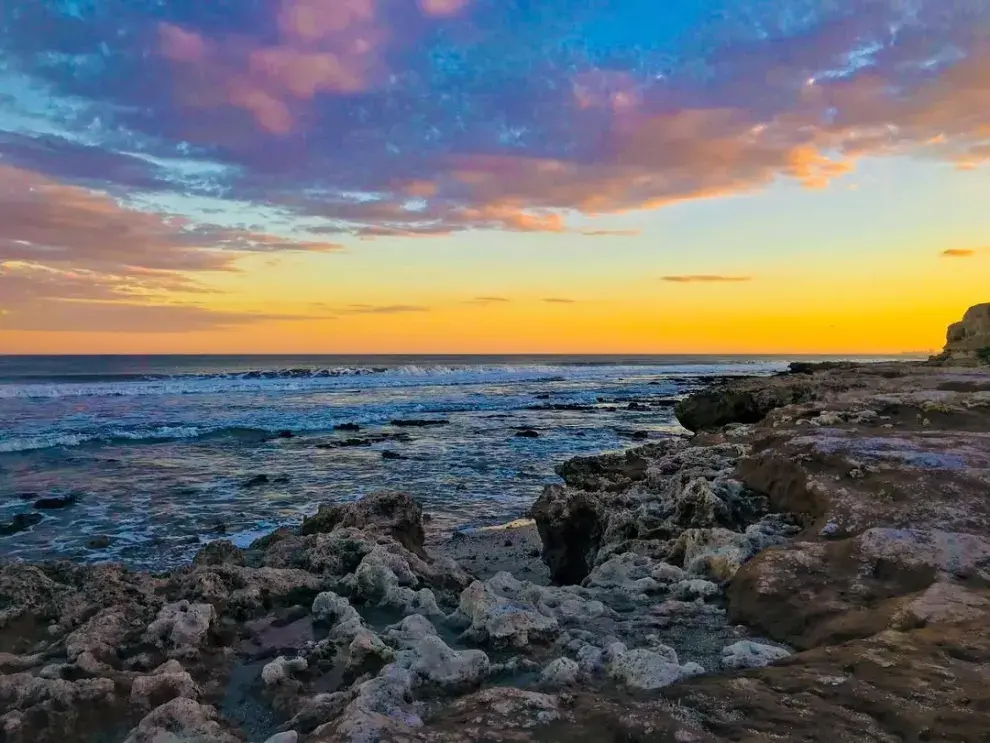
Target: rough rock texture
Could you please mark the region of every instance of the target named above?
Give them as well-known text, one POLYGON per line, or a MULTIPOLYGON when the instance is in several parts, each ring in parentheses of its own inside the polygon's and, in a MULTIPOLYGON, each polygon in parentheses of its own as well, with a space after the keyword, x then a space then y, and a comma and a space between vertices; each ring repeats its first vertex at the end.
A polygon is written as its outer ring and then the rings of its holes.
POLYGON ((937 359, 943 362, 963 363, 972 362, 990 364, 990 302, 969 307, 962 320, 949 326, 944 351, 937 359))

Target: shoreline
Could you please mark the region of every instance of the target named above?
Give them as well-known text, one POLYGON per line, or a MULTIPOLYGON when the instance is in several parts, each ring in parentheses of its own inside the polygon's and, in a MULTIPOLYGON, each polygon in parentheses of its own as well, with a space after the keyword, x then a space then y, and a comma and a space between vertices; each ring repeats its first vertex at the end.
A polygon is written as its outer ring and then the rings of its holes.
POLYGON ((244 549, 213 541, 187 566, 161 574, 135 573, 115 565, 5 564, 0 567, 0 709, 4 739, 19 743, 63 740, 149 742, 167 730, 197 741, 228 743, 324 743, 611 740, 834 740, 881 741, 923 730, 930 740, 977 740, 990 725, 990 698, 982 670, 990 660, 990 404, 990 369, 905 362, 809 366, 775 377, 723 380, 684 399, 676 412, 696 435, 568 461, 557 469, 565 484, 547 486, 532 508, 534 523, 484 528, 444 539, 424 528, 422 508, 407 496, 388 492, 318 511, 296 530, 280 529, 244 549), (109 737, 92 710, 121 730, 109 737))

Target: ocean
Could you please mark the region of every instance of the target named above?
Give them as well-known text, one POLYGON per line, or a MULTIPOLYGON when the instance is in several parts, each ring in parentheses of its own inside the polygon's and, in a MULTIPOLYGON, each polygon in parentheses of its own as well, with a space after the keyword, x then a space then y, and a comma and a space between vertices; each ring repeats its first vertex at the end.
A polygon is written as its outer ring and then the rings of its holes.
POLYGON ((222 537, 242 546, 280 526, 296 524, 323 503, 347 501, 381 488, 405 489, 421 501, 434 529, 468 529, 523 517, 545 483, 559 482, 553 467, 574 456, 621 449, 684 432, 673 417, 672 402, 714 376, 768 374, 784 369, 791 358, 651 356, 513 356, 297 356, 96 356, 50 357, 0 356, 0 523, 28 517, 33 523, 0 537, 0 558, 33 560, 63 558, 87 561, 118 560, 139 568, 164 569, 184 562, 206 542, 222 537))

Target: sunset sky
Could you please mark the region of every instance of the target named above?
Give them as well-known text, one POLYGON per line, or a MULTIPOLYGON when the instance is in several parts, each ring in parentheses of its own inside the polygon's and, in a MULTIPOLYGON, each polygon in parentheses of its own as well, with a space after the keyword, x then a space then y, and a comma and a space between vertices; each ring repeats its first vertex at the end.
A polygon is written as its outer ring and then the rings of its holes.
POLYGON ((16 0, 0 3, 0 353, 436 353, 897 352, 935 349, 968 305, 990 300, 990 3, 983 0, 16 0))

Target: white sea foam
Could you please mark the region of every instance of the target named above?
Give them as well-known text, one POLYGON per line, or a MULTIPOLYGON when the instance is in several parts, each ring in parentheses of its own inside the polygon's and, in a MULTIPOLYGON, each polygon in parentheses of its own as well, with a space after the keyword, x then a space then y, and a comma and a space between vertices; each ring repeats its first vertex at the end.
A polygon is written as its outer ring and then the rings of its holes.
MULTIPOLYGON (((706 373, 717 374, 738 371, 739 364, 722 366, 704 365, 654 366, 564 366, 530 365, 518 366, 496 365, 422 366, 410 365, 384 369, 349 367, 309 370, 268 370, 211 375, 186 375, 148 379, 111 380, 98 382, 9 383, 0 385, 0 399, 33 398, 152 396, 207 394, 330 391, 340 389, 366 389, 380 387, 440 386, 508 382, 528 382, 588 379, 604 375, 635 374, 662 376, 706 373)), ((785 365, 779 361, 745 364, 746 373, 762 373, 782 369, 785 365)))

